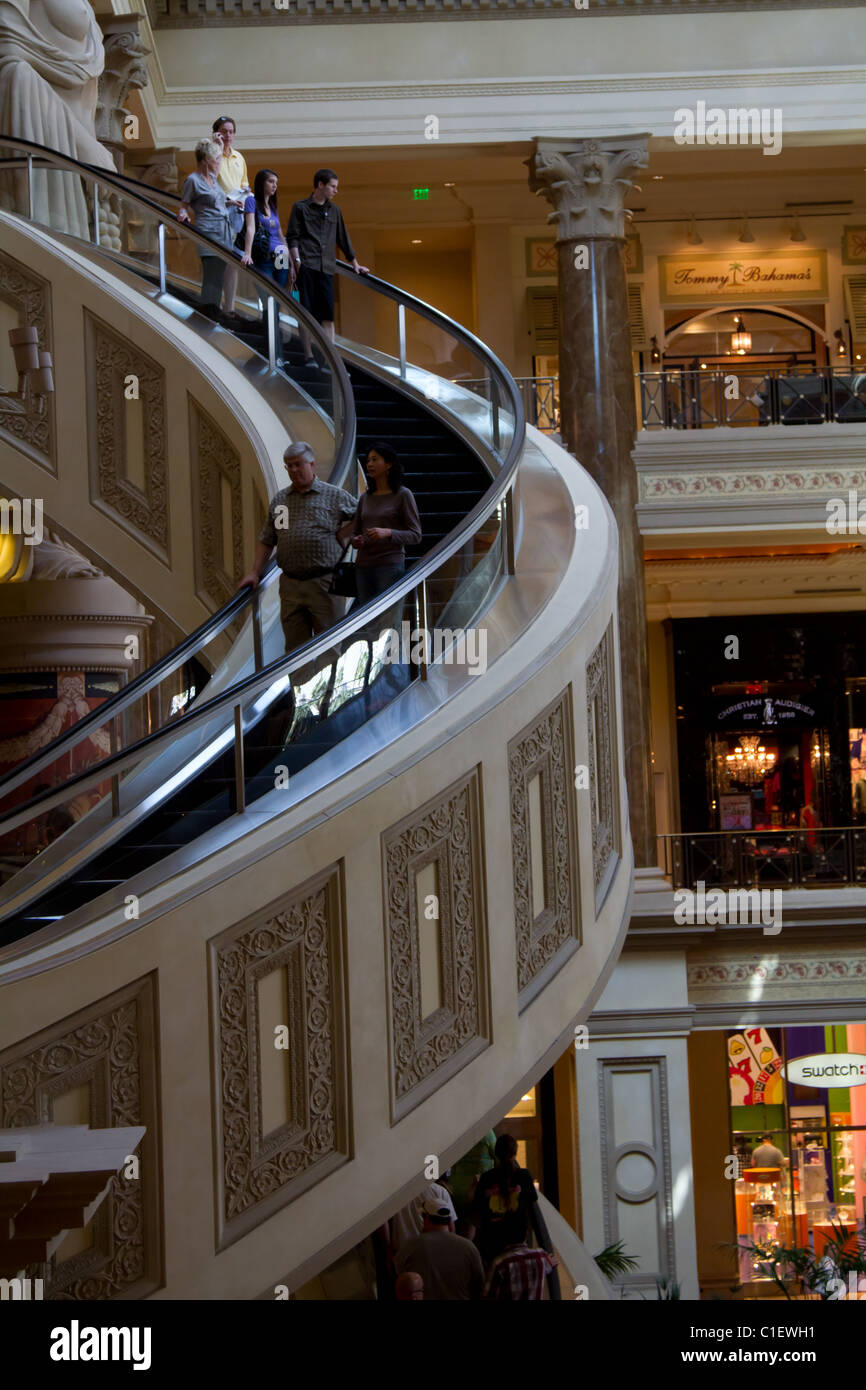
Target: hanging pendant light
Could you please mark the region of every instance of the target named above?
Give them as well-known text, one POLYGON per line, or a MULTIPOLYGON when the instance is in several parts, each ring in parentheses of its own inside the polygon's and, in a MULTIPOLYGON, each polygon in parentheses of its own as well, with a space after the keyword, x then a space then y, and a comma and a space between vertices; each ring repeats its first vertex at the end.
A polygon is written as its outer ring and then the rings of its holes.
POLYGON ((695 215, 691 214, 687 232, 686 240, 689 245, 699 245, 703 244, 703 239, 698 229, 696 221, 695 215))
POLYGON ((745 328, 744 322, 741 316, 735 319, 735 330, 731 337, 731 351, 740 355, 744 355, 751 351, 752 343, 751 335, 745 328))
POLYGON ((790 241, 795 242, 802 242, 806 240, 806 235, 802 228, 799 216, 795 214, 792 219, 789 237, 790 241))

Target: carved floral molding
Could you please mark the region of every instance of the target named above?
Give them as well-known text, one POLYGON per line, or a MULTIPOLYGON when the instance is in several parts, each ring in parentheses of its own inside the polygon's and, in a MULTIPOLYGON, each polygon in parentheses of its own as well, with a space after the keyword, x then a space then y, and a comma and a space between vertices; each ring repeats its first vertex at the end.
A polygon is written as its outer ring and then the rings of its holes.
POLYGON ((848 489, 866 489, 866 468, 791 469, 787 468, 755 469, 748 466, 711 472, 705 470, 652 472, 638 469, 639 502, 651 502, 658 499, 692 501, 695 497, 704 500, 771 496, 824 497, 839 495, 845 499, 848 489))
POLYGON ((618 784, 618 766, 614 669, 613 625, 609 625, 602 639, 591 656, 586 669, 586 688, 591 808, 593 871, 597 913, 601 907, 613 877, 621 851, 618 784))
MULTIPOLYGON (((5 253, 0 253, 0 299, 17 311, 19 327, 35 327, 38 332, 39 350, 53 352, 51 301, 51 284, 5 253)), ((18 447, 22 447, 51 471, 56 471, 53 396, 48 396, 44 412, 40 414, 32 398, 26 411, 3 409, 3 397, 0 397, 0 434, 18 447)), ((14 391, 17 386, 17 379, 2 382, 4 389, 14 391)))
POLYGON ((85 337, 91 501, 166 563, 170 563, 168 506, 165 372, 160 365, 85 309, 85 337), (130 442, 129 430, 140 425, 143 432, 143 466, 145 486, 143 490, 127 476, 127 459, 130 442), (132 411, 132 403, 125 394, 127 389, 138 391, 139 410, 132 411), (134 387, 128 378, 135 377, 134 387))
POLYGON ((157 1044, 155 976, 147 976, 0 1053, 0 1129, 51 1123, 56 1102, 64 1095, 85 1085, 89 1098, 88 1124, 94 1129, 144 1125, 147 1130, 137 1152, 140 1158, 139 1177, 113 1176, 108 1195, 92 1219, 93 1245, 59 1262, 57 1254, 46 1264, 29 1267, 28 1276, 44 1280, 46 1299, 89 1300, 143 1298, 162 1284, 162 1225, 156 1060, 157 1044))
POLYGON ((802 997, 832 1000, 866 998, 866 952, 847 949, 836 953, 827 950, 806 955, 769 953, 707 959, 706 953, 689 960, 687 971, 689 995, 701 1003, 756 997, 769 1001, 802 997))
POLYGON ((392 1121, 396 1122, 490 1045, 486 939, 487 931, 480 814, 480 780, 477 768, 382 836, 386 924, 388 999, 390 1036, 392 1121), (416 875, 433 862, 438 872, 438 920, 442 991, 442 1004, 426 1017, 422 1017, 421 956, 416 886, 416 875))
POLYGON ((190 396, 189 401, 190 435, 190 452, 193 482, 193 515, 199 523, 194 528, 196 583, 199 596, 220 608, 236 591, 237 581, 244 572, 241 461, 238 451, 209 414, 190 396), (231 536, 223 538, 222 481, 229 487, 231 536), (227 549, 232 556, 233 572, 227 571, 224 558, 227 549))
POLYGON ((579 887, 574 795, 573 722, 570 687, 510 743, 508 751, 518 988, 521 1009, 530 1003, 579 945, 579 887), (539 777, 542 830, 541 863, 535 866, 543 874, 545 907, 536 917, 533 913, 533 868, 529 805, 529 784, 539 777))
POLYGON ((286 897, 219 935, 210 944, 214 1036, 215 1126, 218 1248, 231 1244, 348 1160, 350 1156, 342 871, 333 865, 286 897), (288 1047, 282 1052, 288 1069, 287 1093, 290 1098, 290 1120, 264 1133, 260 1047, 274 1042, 260 1039, 258 981, 278 970, 285 971, 288 1047))

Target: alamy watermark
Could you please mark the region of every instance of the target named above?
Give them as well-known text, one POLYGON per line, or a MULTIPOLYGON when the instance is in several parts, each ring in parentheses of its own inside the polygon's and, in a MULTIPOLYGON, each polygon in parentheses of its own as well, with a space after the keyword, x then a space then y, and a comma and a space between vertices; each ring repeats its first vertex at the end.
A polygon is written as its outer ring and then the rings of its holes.
POLYGON ((674 114, 674 141, 679 145, 750 145, 762 146, 762 154, 772 156, 778 155, 782 148, 783 114, 781 108, 708 108, 705 101, 699 100, 694 108, 680 108, 674 114))
POLYGON ((712 889, 707 894, 705 881, 699 880, 695 889, 680 889, 674 892, 674 921, 681 925, 761 925, 764 935, 778 935, 782 928, 782 894, 781 890, 712 889))
POLYGON ((31 546, 41 544, 43 537, 43 500, 39 498, 10 499, 0 498, 0 535, 24 536, 24 543, 31 546))
POLYGON ((827 500, 826 505, 827 518, 825 526, 829 535, 866 535, 866 496, 861 497, 855 489, 848 489, 847 499, 836 497, 827 500))
POLYGON ((483 628, 436 628, 432 630, 412 626, 409 621, 403 621, 399 630, 395 628, 388 628, 382 658, 383 664, 437 664, 466 666, 470 675, 484 674, 487 669, 487 631, 483 628))

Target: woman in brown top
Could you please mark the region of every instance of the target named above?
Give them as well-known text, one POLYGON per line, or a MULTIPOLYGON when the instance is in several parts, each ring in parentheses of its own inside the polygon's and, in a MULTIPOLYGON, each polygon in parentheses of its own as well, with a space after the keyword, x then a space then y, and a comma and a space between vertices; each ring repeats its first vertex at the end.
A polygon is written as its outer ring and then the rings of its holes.
POLYGON ((368 491, 361 496, 352 528, 351 543, 357 549, 356 562, 357 597, 352 609, 359 608, 396 582, 405 573, 405 546, 419 544, 422 536, 419 514, 413 494, 402 483, 403 470, 395 451, 387 443, 377 443, 369 449, 365 465, 369 483, 368 491))

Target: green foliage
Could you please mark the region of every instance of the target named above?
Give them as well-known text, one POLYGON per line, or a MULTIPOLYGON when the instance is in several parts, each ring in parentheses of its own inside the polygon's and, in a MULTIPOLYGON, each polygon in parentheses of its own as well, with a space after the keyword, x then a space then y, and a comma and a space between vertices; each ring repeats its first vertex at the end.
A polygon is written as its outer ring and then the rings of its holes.
POLYGON ((828 1240, 820 1258, 810 1247, 786 1246, 774 1242, 739 1244, 730 1247, 750 1254, 762 1273, 771 1278, 786 1299, 791 1300, 790 1283, 795 1280, 799 1283, 801 1297, 829 1300, 839 1298, 840 1281, 846 1286, 848 1273, 866 1274, 866 1244, 861 1236, 858 1240, 856 1249, 852 1251, 844 1249, 850 1235, 841 1224, 833 1223, 833 1235, 828 1240))
POLYGON ((595 1262, 605 1277, 611 1280, 620 1275, 631 1272, 637 1268, 639 1263, 638 1259, 629 1255, 624 1252, 624 1241, 620 1240, 606 1247, 594 1257, 595 1262))
POLYGON ((680 1286, 677 1282, 670 1281, 666 1278, 656 1281, 657 1293, 659 1301, 669 1301, 680 1300, 680 1286))

